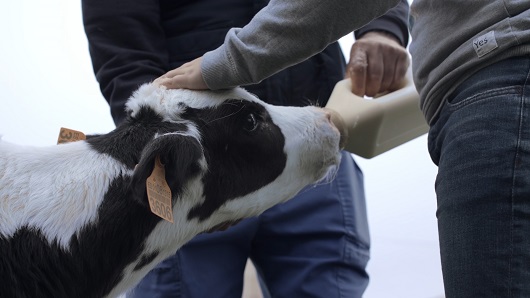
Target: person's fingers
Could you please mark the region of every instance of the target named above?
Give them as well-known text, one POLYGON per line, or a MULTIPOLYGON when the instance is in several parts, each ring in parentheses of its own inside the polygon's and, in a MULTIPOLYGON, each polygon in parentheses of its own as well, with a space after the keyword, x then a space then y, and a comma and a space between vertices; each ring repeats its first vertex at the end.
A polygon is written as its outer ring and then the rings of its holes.
POLYGON ((376 93, 381 93, 389 90, 390 86, 395 83, 394 82, 396 75, 395 77, 396 57, 392 56, 388 56, 384 62, 383 65, 383 74, 382 74, 378 92, 376 93))
POLYGON ((408 54, 401 56, 397 59, 396 58, 396 62, 394 70, 394 76, 392 84, 387 88, 391 91, 392 91, 396 90, 402 87, 402 82, 410 65, 410 60, 408 56, 408 54))
POLYGON ((169 79, 163 76, 161 76, 159 77, 152 82, 153 84, 161 86, 159 85, 164 85, 162 84, 165 80, 169 79))
POLYGON ((352 86, 352 92, 359 96, 364 96, 367 77, 367 71, 368 63, 366 54, 364 51, 352 50, 352 55, 351 55, 346 76, 350 78, 352 86))
POLYGON ((190 74, 186 73, 181 75, 176 75, 170 78, 166 77, 162 77, 155 79, 154 83, 167 88, 168 89, 185 89, 200 90, 204 90, 209 89, 200 74, 190 74))
POLYGON ((154 80, 153 83, 162 86, 164 86, 169 89, 186 88, 186 89, 203 90, 208 88, 202 76, 201 67, 202 56, 177 68, 167 72, 167 73, 154 80))
POLYGON ((186 73, 190 68, 192 66, 191 63, 192 62, 189 62, 185 63, 179 67, 170 71, 169 71, 161 77, 171 78, 174 77, 178 75, 182 75, 186 73))
POLYGON ((183 76, 181 75, 177 75, 170 78, 160 78, 156 80, 159 80, 158 84, 165 87, 168 89, 172 89, 187 88, 185 83, 183 83, 181 77, 183 76))
POLYGON ((365 89, 365 95, 372 97, 378 94, 380 89, 381 89, 381 85, 383 78, 385 74, 384 57, 378 52, 368 55, 368 65, 366 78, 365 89))

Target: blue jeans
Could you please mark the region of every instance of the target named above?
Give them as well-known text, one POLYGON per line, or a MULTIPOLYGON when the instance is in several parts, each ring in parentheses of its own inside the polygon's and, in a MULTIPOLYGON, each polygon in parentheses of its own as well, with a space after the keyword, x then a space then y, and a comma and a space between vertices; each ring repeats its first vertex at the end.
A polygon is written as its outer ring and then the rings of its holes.
POLYGON ((437 197, 437 213, 442 267, 446 297, 530 297, 530 59, 529 55, 507 59, 481 69, 460 85, 447 102, 429 133, 429 150, 432 158, 439 168, 435 186, 437 197))
POLYGON ((256 218, 247 219, 225 231, 199 235, 179 250, 176 255, 166 260, 153 269, 127 297, 176 297, 199 298, 210 297, 231 298, 241 297, 243 284, 243 275, 247 258, 252 258, 263 284, 267 287, 265 295, 276 297, 317 297, 328 298, 339 297, 350 298, 361 297, 368 284, 368 276, 365 270, 369 257, 369 239, 362 173, 348 152, 343 152, 341 164, 338 174, 332 182, 315 185, 302 190, 298 196, 283 204, 275 206, 256 218))

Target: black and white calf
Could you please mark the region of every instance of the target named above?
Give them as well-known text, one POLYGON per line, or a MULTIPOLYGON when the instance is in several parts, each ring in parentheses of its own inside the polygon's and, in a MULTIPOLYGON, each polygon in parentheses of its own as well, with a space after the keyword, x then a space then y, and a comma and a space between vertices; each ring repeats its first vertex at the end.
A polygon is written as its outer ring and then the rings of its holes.
POLYGON ((127 105, 129 116, 125 123, 106 135, 92 136, 84 141, 42 148, 19 146, 0 140, 0 297, 115 297, 134 285, 151 269, 196 235, 223 223, 257 215, 276 204, 286 201, 307 185, 320 179, 339 163, 339 133, 329 120, 329 114, 318 108, 279 107, 268 105, 241 89, 217 92, 180 90, 168 90, 145 84, 132 96, 127 105), (151 213, 146 193, 146 179, 151 174, 157 155, 165 166, 165 177, 172 192, 173 224, 151 213))

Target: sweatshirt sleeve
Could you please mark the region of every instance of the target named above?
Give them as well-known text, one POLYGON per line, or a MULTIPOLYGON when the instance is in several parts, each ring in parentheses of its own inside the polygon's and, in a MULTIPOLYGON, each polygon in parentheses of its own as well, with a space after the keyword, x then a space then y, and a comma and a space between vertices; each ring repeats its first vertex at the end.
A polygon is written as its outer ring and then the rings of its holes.
POLYGON ((125 119, 125 104, 132 92, 145 82, 149 82, 164 74, 168 68, 168 57, 165 41, 165 36, 160 24, 160 8, 158 0, 82 0, 82 9, 84 26, 88 41, 93 68, 102 93, 109 104, 114 122, 118 124, 125 119))
POLYGON ((409 40, 408 20, 409 12, 409 4, 407 0, 401 0, 399 4, 395 7, 391 9, 385 14, 373 20, 369 23, 361 28, 355 31, 355 36, 357 40, 364 34, 371 31, 384 31, 389 33, 395 36, 400 42, 403 47, 407 47, 409 40))
POLYGON ((213 90, 257 83, 279 71, 304 60, 323 50, 326 46, 367 23, 397 5, 400 0, 300 0, 271 0, 268 5, 257 14, 246 27, 231 29, 226 36, 224 44, 215 50, 205 54, 202 61, 201 68, 203 77, 208 87, 213 90))

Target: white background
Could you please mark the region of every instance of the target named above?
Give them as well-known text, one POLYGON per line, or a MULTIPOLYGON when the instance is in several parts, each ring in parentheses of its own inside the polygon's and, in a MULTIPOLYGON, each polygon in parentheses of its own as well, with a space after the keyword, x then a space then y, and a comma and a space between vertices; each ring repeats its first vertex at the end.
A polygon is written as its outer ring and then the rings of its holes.
MULTIPOLYGON (((87 44, 82 25, 80 2, 69 0, 20 0, 2 2, 0 14, 0 133, 6 141, 29 145, 42 146, 55 145, 61 125, 88 133, 106 133, 114 128, 107 104, 101 95, 91 67, 87 44)), ((389 152, 370 160, 355 157, 364 171, 372 245, 372 257, 368 267, 371 281, 365 297, 370 298, 402 297, 411 298, 433 298, 443 297, 435 214, 436 204, 434 189, 436 170, 428 155, 425 135, 389 152)), ((352 37, 341 40, 344 46, 349 47, 352 37)))

